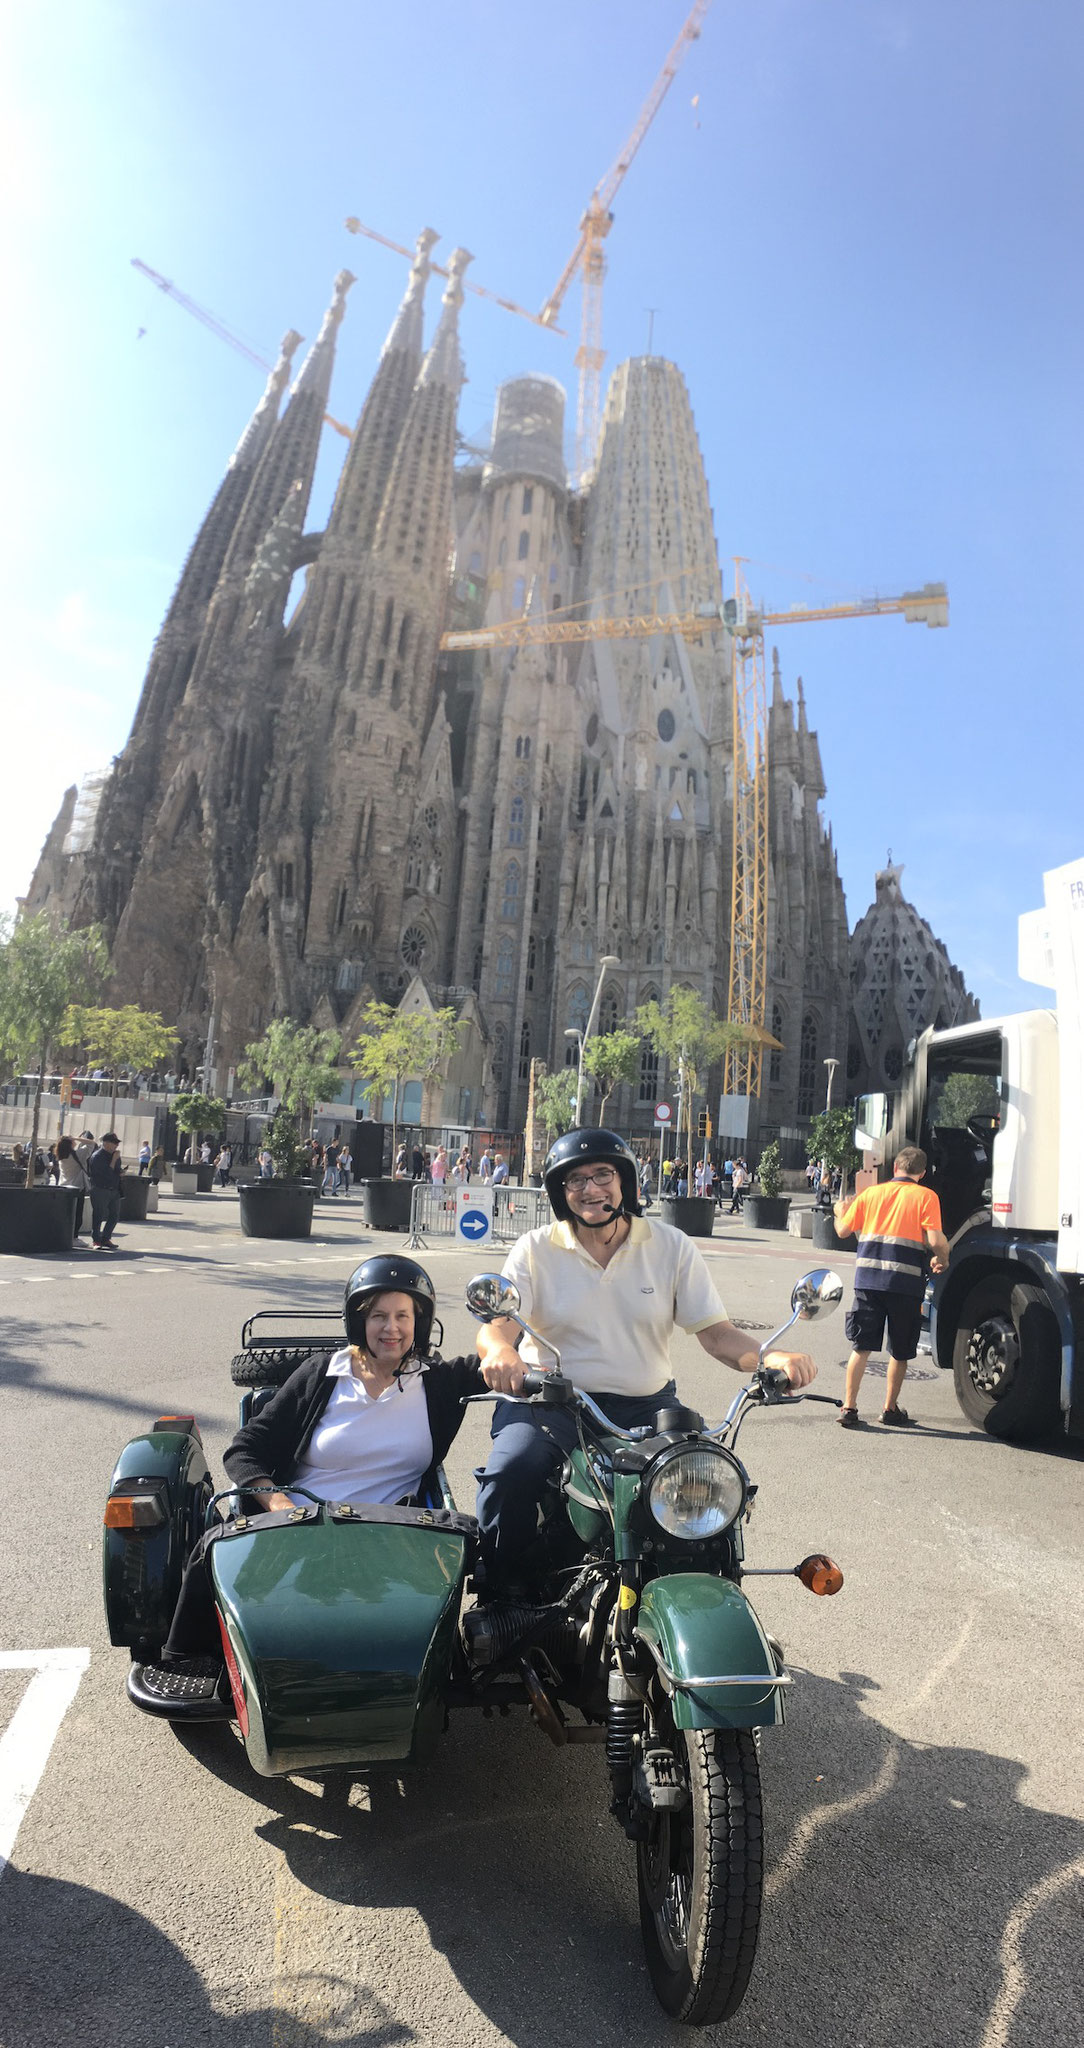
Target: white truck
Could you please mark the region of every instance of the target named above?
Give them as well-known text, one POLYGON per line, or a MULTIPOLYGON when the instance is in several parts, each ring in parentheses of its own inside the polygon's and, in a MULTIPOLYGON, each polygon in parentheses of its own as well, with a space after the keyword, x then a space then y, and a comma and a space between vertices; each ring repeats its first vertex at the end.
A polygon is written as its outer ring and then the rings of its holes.
POLYGON ((947 1269, 935 1282, 929 1325, 936 1363, 951 1371, 964 1415, 994 1436, 1025 1441, 1062 1431, 1084 1437, 1084 865, 1083 858, 1044 875, 1044 907, 1019 918, 1020 977, 1055 990, 1057 1006, 922 1034, 912 1046, 899 1095, 859 1098, 855 1142, 885 1174, 901 1144, 918 1143, 930 1158, 928 1180, 939 1196, 952 1255, 947 1269))

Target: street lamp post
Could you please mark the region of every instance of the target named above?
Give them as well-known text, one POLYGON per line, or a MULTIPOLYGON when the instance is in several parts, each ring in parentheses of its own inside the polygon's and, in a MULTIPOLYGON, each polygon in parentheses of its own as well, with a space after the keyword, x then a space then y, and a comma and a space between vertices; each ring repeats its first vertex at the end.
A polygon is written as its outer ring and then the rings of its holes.
MULTIPOLYGON (((835 1058, 826 1058, 823 1062, 828 1071, 826 1093, 825 1112, 826 1116, 831 1110, 834 1074, 841 1061, 835 1058)), ((827 1160, 822 1157, 821 1164, 821 1188, 825 1186, 825 1179, 829 1172, 827 1160)), ((829 1184, 829 1194, 831 1189, 829 1184)))
POLYGON ((575 1108, 575 1127, 580 1127, 585 1086, 584 1051, 597 1020, 604 980, 609 970, 622 964, 617 956, 602 955, 599 962, 600 970, 586 1024, 582 1032, 576 1027, 567 1027, 564 1035, 578 1039, 577 1086, 575 1108))

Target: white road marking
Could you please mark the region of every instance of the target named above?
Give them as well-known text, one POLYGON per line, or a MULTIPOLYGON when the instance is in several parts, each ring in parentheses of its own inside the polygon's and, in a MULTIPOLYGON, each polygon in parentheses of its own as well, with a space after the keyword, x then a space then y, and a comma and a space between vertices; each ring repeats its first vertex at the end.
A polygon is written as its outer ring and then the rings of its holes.
POLYGON ((1002 1978, 980 2044, 980 2048, 1006 2048, 1015 2016, 1027 1989, 1028 1979, 1022 1956, 1022 1938, 1036 1914, 1062 1892, 1084 1880, 1084 1858, 1077 1860, 1050 1874, 1024 1895, 1007 1922, 999 1950, 1002 1978))
POLYGON ((0 1652, 0 1670, 30 1670, 35 1674, 0 1740, 0 1876, 10 1858, 21 1821, 40 1780, 65 1713, 72 1702, 90 1659, 90 1649, 65 1648, 49 1650, 0 1652))

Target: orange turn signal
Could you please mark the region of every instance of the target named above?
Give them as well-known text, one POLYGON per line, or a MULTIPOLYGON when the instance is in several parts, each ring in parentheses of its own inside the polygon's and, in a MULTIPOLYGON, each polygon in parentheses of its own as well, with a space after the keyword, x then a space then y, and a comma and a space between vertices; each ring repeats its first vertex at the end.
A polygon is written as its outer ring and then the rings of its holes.
POLYGON ((812 1554, 803 1560, 796 1570, 796 1575, 804 1586, 816 1595, 835 1595, 842 1587, 845 1580, 841 1569, 827 1554, 812 1554))
POLYGON ((170 1415, 159 1416, 153 1425, 153 1431, 172 1430, 195 1437, 198 1441, 202 1441, 200 1431, 194 1417, 190 1415, 170 1415))
POLYGON ((112 1495, 107 1502, 104 1517, 104 1527, 128 1532, 162 1526, 167 1520, 166 1510, 159 1493, 152 1492, 127 1495, 112 1495))

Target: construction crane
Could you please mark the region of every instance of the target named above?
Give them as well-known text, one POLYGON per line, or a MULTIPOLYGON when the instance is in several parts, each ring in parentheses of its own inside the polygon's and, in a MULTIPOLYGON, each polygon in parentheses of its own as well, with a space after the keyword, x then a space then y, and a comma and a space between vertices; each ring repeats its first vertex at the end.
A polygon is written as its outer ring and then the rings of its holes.
MULTIPOLYGON (((164 293, 229 346, 253 364, 269 372, 273 367, 273 363, 244 342, 213 314, 193 300, 169 280, 139 259, 131 259, 132 266, 145 276, 164 293)), ((324 418, 326 423, 347 440, 352 438, 351 429, 325 411, 324 418)))
MULTIPOLYGON (((566 330, 555 327, 551 321, 464 277, 460 281, 465 290, 537 325, 563 336, 566 330)), ((346 218, 344 225, 351 234, 364 236, 414 262, 415 252, 389 238, 380 232, 361 223, 357 217, 351 216, 346 218)), ((429 268, 436 274, 446 278, 449 274, 447 269, 430 259, 429 268)))
POLYGON ((569 286, 578 272, 581 279, 581 336, 575 360, 579 372, 576 441, 576 474, 582 477, 593 459, 599 434, 601 405, 601 373, 605 358, 602 342, 603 286, 606 268, 604 243, 613 224, 613 201, 662 103, 690 43, 697 40, 710 0, 696 0, 642 107, 637 122, 608 172, 594 189, 581 220, 578 241, 540 315, 541 324, 553 326, 569 286))
POLYGON ((948 626, 948 593, 944 583, 931 583, 895 597, 877 597, 827 606, 766 610, 751 602, 740 557, 735 558, 735 591, 721 606, 703 605, 688 613, 642 612, 636 616, 581 619, 520 618, 480 628, 446 631, 440 648, 453 652, 551 644, 581 644, 600 639, 645 639, 661 633, 697 640, 722 628, 733 640, 732 740, 734 779, 728 1017, 743 1026, 741 1040, 726 1054, 724 1093, 752 1097, 761 1094, 763 1048, 774 1043, 765 1027, 768 863, 769 859, 768 715, 764 652, 765 627, 893 615, 934 628, 948 626))

